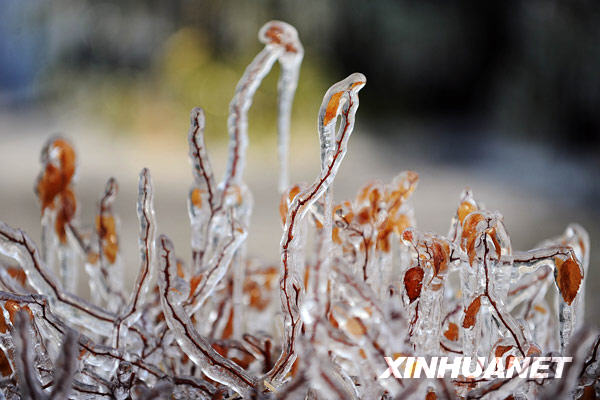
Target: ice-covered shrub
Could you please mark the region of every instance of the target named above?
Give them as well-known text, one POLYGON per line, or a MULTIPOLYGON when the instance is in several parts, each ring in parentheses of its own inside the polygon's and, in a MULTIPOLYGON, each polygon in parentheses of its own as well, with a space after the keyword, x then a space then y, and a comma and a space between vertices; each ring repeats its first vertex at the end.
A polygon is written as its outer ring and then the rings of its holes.
POLYGON ((463 193, 446 236, 418 231, 409 199, 419 179, 415 172, 403 172, 389 183, 373 182, 361 189, 354 200, 335 203, 332 184, 345 155, 366 77, 358 72, 331 86, 324 97, 318 117, 322 169, 311 185, 288 185, 287 158, 291 107, 304 51, 294 28, 277 20, 263 26, 258 37, 266 45, 247 68, 231 101, 228 125, 230 140, 228 168, 220 184, 215 180, 203 139, 205 120, 202 109, 193 109, 188 139, 194 178, 188 200, 193 252, 188 263, 179 258, 169 238, 157 235, 151 175, 146 168, 140 173, 137 211, 139 220, 139 273, 132 292, 123 290, 123 261, 119 255, 118 218, 111 208, 119 187, 111 178, 101 198, 92 233, 83 231, 75 217, 77 206, 73 180, 78 163, 71 144, 63 138, 51 138, 42 151, 43 168, 35 188, 41 204, 43 231, 41 253, 26 233, 0 223, 0 253, 7 257, 0 271, 1 390, 5 398, 215 398, 383 399, 400 398, 560 398, 595 394, 598 375, 598 335, 583 327, 584 284, 589 260, 589 237, 580 225, 570 225, 561 236, 542 242, 537 250, 514 251, 500 214, 483 208, 468 190, 463 193), (254 202, 243 177, 247 141, 247 115, 256 89, 277 60, 280 65, 278 119, 282 234, 280 264, 276 267, 248 260, 244 244, 254 202), (470 377, 419 379, 379 379, 387 367, 384 357, 451 355, 497 357, 506 364, 526 355, 573 355, 561 379, 474 379, 470 377), (89 301, 76 296, 77 275, 86 272, 92 296, 89 301))

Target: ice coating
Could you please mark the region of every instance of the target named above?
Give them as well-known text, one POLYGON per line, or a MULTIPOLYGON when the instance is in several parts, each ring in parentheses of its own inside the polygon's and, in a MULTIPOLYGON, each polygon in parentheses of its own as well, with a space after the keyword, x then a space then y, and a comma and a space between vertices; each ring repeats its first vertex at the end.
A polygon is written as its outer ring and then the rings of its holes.
POLYGON ((96 238, 88 246, 83 242, 83 238, 76 236, 86 258, 85 269, 89 277, 90 290, 94 304, 104 305, 114 312, 123 304, 124 297, 122 285, 123 280, 122 261, 120 257, 118 232, 119 224, 118 217, 112 212, 112 206, 118 191, 118 186, 115 178, 110 178, 107 182, 105 190, 99 202, 98 211, 95 221, 95 230, 94 234, 96 238), (115 296, 121 300, 116 301, 115 296))
POLYGON ((73 146, 63 138, 51 138, 42 149, 42 171, 35 187, 42 209, 42 253, 27 234, 0 221, 0 398, 230 399, 245 398, 278 399, 454 399, 595 398, 600 374, 600 333, 587 327, 584 314, 584 294, 589 265, 590 238, 583 227, 571 223, 564 232, 527 251, 516 250, 500 212, 486 209, 467 188, 460 196, 447 235, 419 231, 411 201, 419 176, 413 171, 402 172, 389 182, 373 181, 359 189, 354 199, 336 202, 332 185, 346 152, 366 78, 358 72, 331 86, 325 93, 316 121, 320 144, 320 173, 311 185, 288 184, 287 155, 291 110, 303 50, 294 27, 275 20, 262 27, 258 38, 266 45, 244 73, 231 103, 229 164, 223 181, 217 185, 204 141, 205 115, 201 108, 192 109, 188 141, 193 180, 188 197, 192 252, 189 262, 177 257, 171 240, 158 233, 150 171, 141 170, 137 195, 139 270, 132 289, 120 278, 126 264, 120 255, 119 218, 113 206, 119 187, 110 177, 100 197, 91 230, 79 222, 73 184, 77 164, 73 146), (278 119, 282 237, 280 262, 275 265, 248 256, 245 247, 253 203, 251 191, 242 180, 248 133, 246 116, 256 89, 277 60, 280 64, 278 119), (496 356, 505 365, 524 355, 571 356, 574 362, 564 369, 564 379, 473 379, 468 376, 486 359, 496 356), (399 380, 378 378, 387 367, 384 357, 449 356, 470 356, 471 364, 456 378, 399 380), (92 300, 79 298, 73 275, 82 268, 86 269, 92 300))
POLYGON ((177 271, 173 247, 168 238, 161 236, 159 240, 161 269, 159 279, 160 296, 164 314, 170 328, 174 333, 177 341, 182 349, 190 358, 193 362, 200 366, 206 376, 231 388, 245 397, 250 397, 257 385, 254 378, 247 374, 241 367, 217 353, 208 340, 201 336, 195 329, 191 320, 181 305, 182 299, 189 294, 189 289, 184 291, 178 284, 172 281, 177 279, 177 271))
POLYGON ((262 27, 259 33, 259 39, 266 47, 259 53, 246 69, 236 88, 234 96, 231 102, 228 120, 228 128, 230 139, 230 145, 227 171, 222 183, 223 193, 232 184, 240 184, 242 178, 245 161, 245 155, 248 142, 248 127, 247 114, 252 102, 253 97, 260 84, 277 60, 281 63, 282 69, 278 85, 279 97, 278 108, 279 153, 281 164, 280 192, 285 188, 287 181, 287 153, 291 112, 291 107, 299 75, 299 70, 304 51, 295 28, 285 22, 277 21, 270 21, 262 27))
POLYGON ((282 21, 271 21, 263 26, 259 33, 259 40, 266 45, 284 46, 285 52, 279 58, 281 69, 280 76, 278 82, 278 115, 277 119, 279 168, 279 180, 278 185, 280 193, 287 189, 289 182, 288 161, 290 130, 292 107, 294 96, 298 83, 300 68, 304 53, 303 47, 298 37, 298 33, 294 27, 282 21))
MULTIPOLYGON (((327 190, 333 181, 346 152, 348 141, 354 126, 354 120, 358 105, 358 92, 366 82, 364 75, 355 73, 332 86, 326 94, 319 115, 319 122, 326 112, 333 112, 336 116, 343 113, 343 120, 338 133, 334 138, 336 142, 336 148, 326 152, 325 160, 329 161, 326 165, 322 165, 321 173, 314 183, 306 189, 295 196, 289 209, 281 243, 281 264, 280 293, 283 311, 285 316, 285 339, 281 355, 268 375, 277 385, 289 371, 296 357, 294 346, 301 324, 298 310, 301 293, 302 279, 299 275, 299 267, 296 263, 295 253, 304 250, 296 248, 298 241, 294 239, 300 232, 302 220, 311 207, 327 190), (334 106, 335 110, 331 111, 334 106)), ((321 135, 322 161, 325 147, 334 140, 321 135)))
POLYGON ((153 191, 151 177, 148 169, 144 168, 141 172, 139 178, 137 212, 139 223, 139 236, 138 241, 140 256, 140 267, 130 299, 121 309, 119 317, 115 339, 117 349, 119 345, 125 342, 125 336, 128 332, 131 325, 139 318, 142 311, 141 306, 147 300, 148 294, 155 282, 155 274, 156 268, 152 266, 155 262, 155 238, 156 228, 154 207, 153 200, 153 191), (126 329, 122 329, 123 324, 126 329))
MULTIPOLYGON (((191 272, 197 276, 206 269, 202 264, 208 244, 206 242, 206 230, 218 229, 217 222, 226 219, 222 214, 220 218, 215 218, 223 209, 232 208, 233 215, 242 226, 248 227, 252 210, 252 198, 242 179, 248 142, 248 114, 255 92, 276 61, 281 64, 281 72, 278 84, 278 149, 280 165, 279 189, 281 193, 288 185, 287 156, 289 144, 291 110, 304 51, 294 27, 282 21, 270 21, 261 28, 258 35, 260 41, 265 44, 265 48, 258 54, 246 69, 236 88, 230 107, 228 120, 229 144, 229 155, 226 173, 218 188, 214 186, 212 172, 205 150, 203 138, 204 116, 202 110, 193 110, 192 115, 192 124, 189 135, 190 145, 190 156, 194 166, 196 185, 190 193, 190 214, 192 218, 192 246, 194 253, 194 261, 191 272), (210 212, 203 210, 201 206, 204 197, 208 201, 210 212)), ((245 269, 242 259, 246 257, 243 242, 237 252, 233 254, 234 262, 231 268, 234 272, 233 285, 234 322, 236 336, 240 337, 241 325, 239 319, 242 312, 242 297, 245 269)), ((225 265, 221 269, 229 267, 225 265)))
POLYGON ((43 257, 51 271, 60 270, 60 275, 63 279, 62 283, 69 291, 73 291, 77 283, 78 270, 73 267, 76 263, 73 259, 74 255, 71 247, 67 246, 72 221, 75 216, 77 208, 77 200, 74 193, 74 181, 77 166, 75 152, 69 141, 61 137, 54 137, 49 139, 43 148, 40 157, 43 169, 38 177, 35 187, 35 191, 40 201, 42 217, 42 231, 43 257))

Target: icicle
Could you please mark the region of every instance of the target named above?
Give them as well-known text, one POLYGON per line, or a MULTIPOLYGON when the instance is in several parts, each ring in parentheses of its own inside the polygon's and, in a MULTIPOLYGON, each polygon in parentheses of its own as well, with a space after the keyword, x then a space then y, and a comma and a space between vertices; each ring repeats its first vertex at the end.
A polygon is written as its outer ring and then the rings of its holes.
POLYGON ((542 242, 535 250, 515 252, 500 214, 485 210, 468 189, 464 191, 447 236, 418 231, 409 199, 419 179, 411 170, 398 175, 388 184, 376 181, 361 188, 355 199, 334 205, 332 184, 346 152, 365 77, 357 73, 332 86, 326 93, 318 115, 321 170, 312 185, 288 185, 287 158, 291 107, 303 51, 294 28, 275 20, 262 28, 258 38, 266 45, 244 73, 231 103, 229 164, 223 182, 216 186, 204 141, 205 118, 202 109, 192 109, 188 140, 194 180, 187 200, 192 233, 192 262, 176 259, 172 243, 163 235, 155 244, 156 223, 150 174, 145 168, 139 176, 138 203, 140 268, 133 291, 126 295, 121 288, 118 223, 112 209, 118 186, 111 178, 101 199, 94 234, 78 229, 73 185, 76 163, 72 146, 62 138, 51 138, 42 152, 43 169, 36 186, 43 217, 42 257, 27 234, 0 222, 0 398, 85 398, 147 399, 168 396, 175 398, 379 399, 406 398, 540 398, 593 397, 600 374, 600 335, 586 329, 583 298, 588 271, 590 240, 580 225, 569 225, 562 235, 542 242), (253 204, 252 195, 243 181, 248 111, 255 91, 276 60, 280 62, 278 117, 282 235, 280 266, 247 257, 244 245, 253 204), (488 359, 507 365, 523 356, 554 356, 560 354, 574 358, 564 369, 563 379, 474 378, 471 373, 488 359), (406 359, 400 373, 413 375, 418 367, 414 356, 472 356, 457 378, 395 379, 391 361, 406 359), (71 272, 85 264, 95 305, 74 295, 71 272), (556 287, 555 297, 546 295, 550 287, 556 287))

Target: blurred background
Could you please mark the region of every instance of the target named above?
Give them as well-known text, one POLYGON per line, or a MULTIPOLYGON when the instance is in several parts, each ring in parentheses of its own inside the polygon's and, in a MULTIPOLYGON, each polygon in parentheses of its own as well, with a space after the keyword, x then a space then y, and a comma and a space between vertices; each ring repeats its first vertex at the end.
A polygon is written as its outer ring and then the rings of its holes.
MULTIPOLYGON (((600 5, 593 1, 493 1, 483 2, 316 0, 295 1, 95 0, 0 0, 0 220, 27 230, 37 241, 40 232, 39 207, 32 188, 40 169, 39 152, 49 135, 60 133, 71 139, 78 152, 77 190, 81 225, 92 227, 97 201, 108 177, 115 176, 121 185, 116 210, 121 216, 121 243, 130 277, 137 272, 135 205, 138 171, 149 166, 155 182, 159 231, 172 237, 181 256, 189 254, 189 230, 185 202, 191 179, 186 143, 190 109, 201 105, 207 113, 207 143, 218 176, 225 170, 227 108, 239 76, 261 47, 257 40, 258 29, 269 19, 281 19, 296 26, 306 50, 293 113, 291 165, 293 181, 311 182, 319 171, 316 117, 323 94, 331 84, 358 70, 368 77, 368 85, 361 91, 357 125, 335 186, 336 200, 351 198, 364 183, 377 178, 386 181, 405 169, 416 170, 421 179, 413 200, 420 229, 446 234, 462 190, 468 186, 488 208, 502 211, 515 249, 529 249, 541 240, 561 233, 570 221, 582 224, 590 233, 593 245, 587 295, 589 323, 600 323, 600 295, 593 289, 600 281, 598 269, 600 226, 600 151, 600 5)), ((250 116, 250 143, 246 179, 256 202, 249 240, 251 254, 277 263, 280 232, 278 212, 276 138, 276 68, 258 90, 250 116)))

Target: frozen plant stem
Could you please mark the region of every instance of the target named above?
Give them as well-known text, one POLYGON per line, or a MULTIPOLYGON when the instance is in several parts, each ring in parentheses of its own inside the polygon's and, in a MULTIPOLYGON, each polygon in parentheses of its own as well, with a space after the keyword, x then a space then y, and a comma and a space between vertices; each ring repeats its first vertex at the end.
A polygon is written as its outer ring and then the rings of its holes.
POLYGON ((419 231, 410 198, 418 183, 416 172, 403 172, 387 183, 376 181, 363 186, 353 199, 337 203, 332 185, 346 152, 366 78, 358 72, 331 86, 324 96, 317 119, 320 148, 320 172, 311 185, 289 185, 287 164, 292 106, 304 50, 293 26, 274 20, 261 28, 258 39, 266 45, 243 73, 231 102, 228 129, 230 141, 227 169, 221 183, 216 183, 204 140, 205 116, 201 108, 192 109, 188 139, 193 180, 188 197, 192 255, 188 263, 177 257, 169 237, 158 235, 150 170, 140 171, 137 202, 139 267, 133 290, 127 294, 121 277, 126 264, 121 257, 119 219, 113 207, 119 186, 111 177, 100 197, 97 214, 91 224, 80 224, 74 182, 77 166, 74 148, 65 138, 52 137, 41 151, 42 170, 35 186, 42 215, 42 253, 24 232, 0 222, 0 386, 1 398, 81 399, 219 398, 334 399, 449 398, 585 398, 598 392, 600 335, 584 325, 584 291, 588 268, 590 243, 586 230, 572 223, 563 234, 527 251, 515 251, 500 213, 485 209, 468 189, 462 193, 447 236, 419 231), (245 246, 253 204, 251 192, 243 181, 248 135, 248 112, 257 89, 276 61, 282 66, 278 86, 278 136, 280 212, 283 227, 280 262, 276 265, 248 258, 245 246), (497 357, 504 366, 523 355, 572 356, 574 361, 565 371, 565 379, 472 379, 468 376, 415 380, 377 379, 387 366, 384 357, 440 356, 468 356, 475 360, 497 357), (87 272, 92 301, 77 297, 77 274, 82 267, 87 272))

